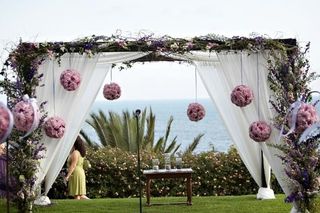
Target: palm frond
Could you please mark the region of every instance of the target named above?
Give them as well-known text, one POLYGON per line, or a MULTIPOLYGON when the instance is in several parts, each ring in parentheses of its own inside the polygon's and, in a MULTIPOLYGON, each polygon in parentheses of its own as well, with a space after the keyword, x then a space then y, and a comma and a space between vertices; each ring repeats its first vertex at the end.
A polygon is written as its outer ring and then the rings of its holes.
POLYGON ((151 150, 154 144, 154 140, 155 124, 155 120, 156 116, 153 113, 151 108, 150 106, 148 117, 146 118, 147 128, 146 133, 144 137, 143 143, 145 143, 142 146, 149 150, 151 150))
POLYGON ((175 137, 171 142, 167 148, 165 148, 165 153, 170 153, 175 149, 177 141, 177 136, 175 136, 175 137))
POLYGON ((81 129, 80 134, 83 138, 85 143, 90 147, 94 149, 98 149, 100 147, 97 143, 92 140, 91 139, 88 135, 88 134, 85 133, 83 129, 82 131, 81 129))
POLYGON ((121 129, 122 125, 120 116, 116 113, 110 111, 109 114, 108 125, 106 126, 107 128, 108 137, 110 145, 112 145, 112 147, 118 147, 124 149, 123 144, 125 144, 121 141, 122 139, 122 133, 121 129))
POLYGON ((156 153, 163 153, 162 148, 163 150, 164 139, 162 136, 161 139, 160 137, 153 148, 153 151, 156 153))
POLYGON ((103 118, 103 113, 101 110, 98 114, 92 113, 90 115, 90 119, 87 119, 86 122, 87 123, 92 127, 95 131, 96 132, 101 144, 104 146, 106 146, 108 145, 107 134, 105 129, 105 125, 106 123, 104 122, 105 116, 105 114, 103 118))
POLYGON ((166 131, 164 141, 163 147, 162 151, 164 152, 167 142, 171 129, 171 125, 173 121, 173 116, 170 116, 170 117, 167 123, 166 131))
POLYGON ((122 117, 123 127, 122 125, 123 141, 123 146, 127 147, 126 148, 126 150, 130 151, 132 149, 131 145, 133 140, 134 140, 132 133, 132 126, 131 122, 130 113, 127 111, 123 111, 122 117))
POLYGON ((186 154, 187 153, 191 153, 195 150, 199 143, 201 139, 204 135, 202 132, 201 134, 197 135, 194 139, 192 143, 187 147, 184 153, 186 154))
POLYGON ((173 151, 171 154, 172 156, 175 155, 175 154, 178 150, 180 148, 181 144, 179 144, 173 151))

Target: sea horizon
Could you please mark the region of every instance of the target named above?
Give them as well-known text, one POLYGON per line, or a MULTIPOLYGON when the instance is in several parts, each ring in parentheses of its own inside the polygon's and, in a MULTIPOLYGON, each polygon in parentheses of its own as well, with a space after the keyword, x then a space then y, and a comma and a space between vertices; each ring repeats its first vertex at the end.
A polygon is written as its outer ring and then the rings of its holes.
MULTIPOLYGON (((120 113, 125 110, 131 111, 133 112, 138 109, 142 110, 151 108, 156 117, 155 132, 155 141, 165 134, 167 123, 170 117, 173 116, 173 121, 168 141, 171 141, 177 135, 177 144, 181 144, 180 151, 184 151, 198 134, 205 133, 195 151, 196 153, 213 150, 226 152, 232 143, 229 135, 219 115, 210 99, 206 98, 198 98, 197 102, 203 105, 206 111, 206 116, 201 120, 197 122, 193 122, 189 120, 186 113, 188 105, 191 103, 196 102, 195 99, 175 99, 131 100, 117 100, 113 101, 101 100, 96 100, 90 110, 90 113, 100 110, 106 113, 109 111, 120 113)), ((90 138, 99 143, 98 138, 92 127, 85 123, 82 128, 89 136, 90 138)))

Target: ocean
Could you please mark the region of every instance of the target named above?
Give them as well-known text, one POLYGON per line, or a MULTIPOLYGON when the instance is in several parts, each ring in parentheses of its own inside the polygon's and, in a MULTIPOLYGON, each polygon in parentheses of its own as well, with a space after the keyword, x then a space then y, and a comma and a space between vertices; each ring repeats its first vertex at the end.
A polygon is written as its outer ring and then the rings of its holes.
MULTIPOLYGON (((106 113, 109 111, 113 111, 121 114, 123 110, 135 111, 137 109, 151 108, 156 117, 155 130, 155 140, 164 135, 166 130, 167 123, 171 115, 172 115, 174 119, 171 128, 171 130, 168 141, 171 141, 177 135, 177 144, 181 144, 181 151, 185 150, 188 145, 192 143, 193 140, 198 134, 203 133, 205 134, 200 141, 200 142, 195 151, 197 153, 214 149, 218 151, 226 152, 232 143, 232 142, 228 133, 219 115, 210 99, 198 99, 198 103, 203 105, 206 111, 206 116, 201 121, 193 122, 189 120, 186 113, 188 104, 194 102, 194 100, 143 100, 137 101, 133 100, 123 101, 96 101, 91 108, 91 112, 96 112, 101 109, 106 113)), ((90 138, 99 143, 99 140, 92 127, 85 123, 82 128, 89 136, 90 138)))

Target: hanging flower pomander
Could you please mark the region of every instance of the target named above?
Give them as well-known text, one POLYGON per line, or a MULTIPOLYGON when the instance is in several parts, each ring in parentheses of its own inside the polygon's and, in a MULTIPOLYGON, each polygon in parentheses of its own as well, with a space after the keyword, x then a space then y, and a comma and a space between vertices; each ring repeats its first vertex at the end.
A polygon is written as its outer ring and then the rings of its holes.
POLYGON ((197 103, 190 103, 187 110, 187 114, 188 116, 191 121, 198 121, 204 118, 205 114, 206 113, 204 108, 201 104, 197 103))
POLYGON ((318 121, 318 118, 316 108, 311 104, 301 103, 301 105, 296 115, 294 115, 291 113, 290 112, 288 120, 290 127, 294 124, 292 124, 294 118, 292 117, 295 116, 296 116, 296 123, 295 130, 297 133, 301 133, 306 129, 318 121))
POLYGON ((115 83, 111 83, 109 84, 105 84, 103 91, 103 94, 105 98, 109 100, 113 100, 118 99, 121 95, 121 89, 119 85, 115 83))
POLYGON ((251 103, 254 97, 252 90, 247 86, 245 85, 237 85, 233 90, 231 94, 231 102, 240 107, 244 107, 251 103))
POLYGON ((0 144, 3 143, 11 132, 13 124, 13 119, 12 115, 10 111, 4 104, 0 103, 0 144))
POLYGON ((257 142, 262 142, 266 141, 270 137, 272 129, 271 130, 271 126, 264 121, 257 121, 252 123, 249 128, 249 134, 250 138, 257 142))
POLYGON ((44 125, 44 129, 47 136, 53 138, 62 138, 64 134, 65 130, 65 123, 63 119, 57 116, 53 116, 55 117, 51 117, 45 121, 44 125))
POLYGON ((72 91, 76 90, 79 86, 81 82, 81 77, 80 73, 76 71, 71 69, 66 69, 68 70, 63 71, 60 76, 60 82, 63 87, 68 91, 72 91))
POLYGON ((25 94, 22 101, 18 102, 14 107, 12 112, 14 120, 14 124, 16 128, 20 131, 27 132, 31 130, 32 129, 33 130, 38 126, 39 120, 40 117, 38 108, 36 104, 35 103, 35 99, 31 99, 26 95, 25 94))

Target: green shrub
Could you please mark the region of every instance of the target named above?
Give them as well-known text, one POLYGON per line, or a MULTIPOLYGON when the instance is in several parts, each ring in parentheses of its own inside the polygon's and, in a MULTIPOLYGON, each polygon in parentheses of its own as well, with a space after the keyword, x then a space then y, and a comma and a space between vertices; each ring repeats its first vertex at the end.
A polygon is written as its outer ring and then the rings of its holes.
MULTIPOLYGON (((188 154, 183 156, 184 167, 191 167, 194 172, 192 176, 193 186, 193 194, 197 196, 222 195, 236 195, 253 194, 257 193, 258 187, 252 178, 239 156, 235 148, 231 148, 227 153, 210 151, 194 155, 188 154)), ((112 149, 106 147, 98 150, 88 150, 87 157, 90 161, 92 167, 86 171, 87 185, 87 195, 92 198, 113 197, 136 197, 138 194, 137 156, 129 152, 126 152, 116 148, 112 149)), ((152 196, 183 196, 186 194, 185 181, 181 179, 160 179, 152 181, 151 190, 152 196)), ((151 159, 156 158, 160 158, 160 168, 164 167, 163 163, 164 161, 162 156, 156 156, 156 154, 143 152, 141 155, 141 165, 142 169, 151 169, 151 159)), ((59 177, 51 190, 55 193, 63 188, 61 181, 59 177)), ((145 187, 145 178, 142 174, 142 186, 145 187)), ((61 197, 53 195, 52 199, 61 197)), ((279 192, 278 187, 274 192, 279 192)), ((276 182, 273 177, 273 182, 276 182)), ((64 195, 64 192, 59 193, 64 195)))

